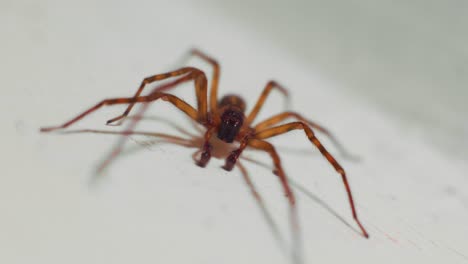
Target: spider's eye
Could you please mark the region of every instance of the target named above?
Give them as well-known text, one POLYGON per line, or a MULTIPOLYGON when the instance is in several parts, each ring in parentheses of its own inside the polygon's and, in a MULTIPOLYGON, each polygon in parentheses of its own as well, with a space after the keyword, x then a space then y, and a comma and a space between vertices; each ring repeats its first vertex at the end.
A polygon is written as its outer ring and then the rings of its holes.
POLYGON ((232 143, 234 140, 239 131, 242 126, 244 117, 243 114, 237 111, 231 109, 227 109, 222 115, 221 118, 221 122, 220 126, 218 130, 218 138, 228 143, 232 143))

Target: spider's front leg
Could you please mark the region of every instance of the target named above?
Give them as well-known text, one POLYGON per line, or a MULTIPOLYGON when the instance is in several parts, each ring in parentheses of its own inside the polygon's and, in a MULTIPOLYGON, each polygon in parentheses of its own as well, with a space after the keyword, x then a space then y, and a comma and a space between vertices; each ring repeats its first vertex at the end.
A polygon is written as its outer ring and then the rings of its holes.
MULTIPOLYGON (((159 74, 154 75, 143 79, 136 93, 134 94, 133 99, 137 99, 141 94, 144 88, 148 85, 152 83, 174 77, 185 76, 175 81, 169 83, 165 85, 160 86, 151 91, 151 93, 163 92, 171 89, 175 87, 179 84, 188 80, 193 79, 197 85, 195 85, 196 91, 197 99, 204 98, 205 102, 206 101, 206 79, 204 73, 197 69, 192 67, 186 67, 173 71, 165 73, 159 74)), ((109 125, 113 124, 118 125, 121 123, 114 123, 120 121, 127 117, 130 112, 135 104, 136 103, 130 103, 124 113, 118 116, 107 121, 106 124, 109 125)), ((205 113, 206 106, 206 102, 202 105, 204 105, 204 109, 202 109, 205 113)), ((199 109, 200 109, 200 101, 198 101, 199 109)))

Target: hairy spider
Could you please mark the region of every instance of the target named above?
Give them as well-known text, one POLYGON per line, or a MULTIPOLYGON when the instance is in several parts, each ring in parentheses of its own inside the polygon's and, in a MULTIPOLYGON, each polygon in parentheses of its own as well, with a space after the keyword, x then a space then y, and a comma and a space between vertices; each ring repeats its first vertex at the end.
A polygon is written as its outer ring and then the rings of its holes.
POLYGON ((342 150, 344 150, 328 130, 317 124, 306 119, 300 114, 293 112, 282 112, 252 126, 254 120, 272 89, 277 89, 287 96, 286 89, 273 80, 268 82, 255 105, 248 115, 245 114, 246 106, 244 100, 236 95, 226 95, 219 100, 217 95, 220 72, 220 68, 218 62, 195 48, 190 54, 198 57, 212 65, 213 69, 208 107, 207 80, 205 72, 193 67, 184 67, 174 71, 155 75, 145 78, 133 97, 105 99, 72 119, 59 126, 41 128, 41 133, 66 128, 96 110, 106 105, 128 104, 127 108, 123 114, 107 121, 107 124, 112 124, 126 117, 136 103, 148 103, 161 99, 172 104, 191 118, 206 128, 204 136, 204 143, 201 147, 201 155, 196 164, 201 167, 205 167, 211 158, 212 146, 209 139, 215 134, 221 140, 228 144, 238 140, 240 146, 228 155, 223 168, 228 171, 232 170, 243 151, 247 147, 267 152, 272 158, 274 165, 274 172, 280 179, 282 186, 292 208, 295 206, 295 198, 281 164, 280 158, 274 146, 264 140, 297 129, 302 129, 311 143, 315 146, 341 176, 347 193, 353 217, 360 229, 364 237, 368 238, 368 234, 358 218, 349 184, 344 170, 336 160, 325 148, 313 132, 313 128, 325 134, 342 150), (197 102, 197 109, 191 106, 180 98, 164 92, 180 84, 194 80, 197 102), (156 88, 144 97, 140 95, 147 84, 178 76, 176 80, 156 88), (277 125, 288 118, 293 118, 297 121, 279 125, 277 125))

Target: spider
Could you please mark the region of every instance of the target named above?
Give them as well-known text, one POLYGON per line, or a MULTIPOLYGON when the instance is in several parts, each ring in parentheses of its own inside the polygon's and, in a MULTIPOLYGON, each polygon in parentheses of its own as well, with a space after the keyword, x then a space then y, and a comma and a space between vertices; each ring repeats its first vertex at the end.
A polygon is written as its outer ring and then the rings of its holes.
POLYGON ((68 121, 58 126, 41 128, 40 132, 48 132, 66 128, 80 120, 103 106, 123 104, 129 105, 123 114, 107 121, 108 126, 126 118, 136 103, 149 103, 160 99, 169 102, 193 120, 207 129, 204 135, 200 158, 195 162, 198 166, 205 167, 211 158, 212 146, 209 140, 215 135, 220 140, 228 144, 238 142, 239 146, 227 156, 223 168, 228 171, 232 170, 243 151, 248 147, 266 152, 271 156, 274 166, 273 173, 277 175, 291 207, 295 207, 295 197, 289 184, 281 163, 280 158, 274 146, 265 139, 280 135, 296 129, 304 131, 309 141, 314 145, 341 176, 347 194, 353 217, 360 229, 363 237, 368 238, 368 234, 358 218, 349 184, 344 169, 326 149, 315 135, 313 128, 327 135, 339 148, 343 149, 328 130, 314 122, 308 120, 298 113, 288 111, 277 114, 253 126, 252 124, 272 89, 277 89, 288 97, 288 91, 275 81, 269 81, 264 88, 258 100, 249 114, 245 114, 246 104, 240 96, 232 94, 227 95, 218 100, 218 86, 220 74, 220 66, 216 60, 199 50, 193 49, 190 54, 203 60, 212 66, 213 70, 210 86, 210 95, 208 99, 208 81, 206 75, 202 70, 192 67, 185 67, 172 71, 144 78, 133 97, 105 99, 68 121), (181 99, 165 92, 187 81, 194 81, 197 103, 196 109, 181 99), (179 77, 174 81, 167 83, 154 89, 147 96, 140 96, 146 85, 168 78, 179 77), (293 118, 297 121, 284 124, 279 124, 289 118, 293 118))

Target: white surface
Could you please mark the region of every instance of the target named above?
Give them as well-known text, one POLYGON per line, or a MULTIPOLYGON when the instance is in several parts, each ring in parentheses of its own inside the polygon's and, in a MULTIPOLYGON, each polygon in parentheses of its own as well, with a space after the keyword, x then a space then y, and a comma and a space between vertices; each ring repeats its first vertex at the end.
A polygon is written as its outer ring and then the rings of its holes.
MULTIPOLYGON (((126 4, 111 2, 68 3, 67 2, 2 3, 2 28, 7 32, 2 41, 2 63, 3 115, 2 172, 0 188, 0 263, 289 263, 289 258, 272 236, 271 231, 238 171, 228 173, 220 168, 224 160, 212 160, 206 169, 197 168, 191 159, 192 150, 176 146, 156 144, 146 147, 131 141, 126 145, 130 150, 111 167, 100 184, 90 188, 89 183, 94 168, 116 141, 116 137, 97 134, 38 134, 39 126, 59 124, 102 98, 131 95, 143 77, 166 70, 193 44, 221 60, 222 72, 220 93, 235 92, 245 96, 250 107, 268 79, 273 77, 288 87, 292 95, 292 108, 329 127, 349 149, 364 159, 356 164, 338 157, 348 173, 360 216, 372 237, 366 241, 321 205, 296 189, 306 263, 350 261, 356 263, 468 263, 468 203, 466 163, 443 154, 421 139, 419 132, 411 132, 394 117, 380 112, 364 102, 347 97, 335 83, 318 75, 316 69, 289 58, 287 53, 214 10, 187 2, 164 4, 154 1, 126 4)), ((301 131, 271 141, 277 144, 288 176, 321 200, 354 228, 343 187, 339 177, 308 143, 301 131)), ((278 182, 269 169, 245 163, 285 240, 289 239, 287 205, 278 182)), ((109 130, 118 128, 106 127, 103 122, 123 111, 120 106, 101 110, 74 127, 109 130)), ((149 116, 167 118, 193 131, 187 119, 170 106, 159 104, 152 106, 149 116)), ((158 122, 146 121, 140 129, 169 133, 174 132, 170 127, 158 122)), ((282 100, 275 93, 259 118, 281 109, 282 100)), ((194 90, 182 86, 176 93, 191 101, 194 90)), ((269 163, 267 156, 253 151, 247 156, 269 163)), ((329 149, 336 153, 331 145, 324 139, 329 149)))

